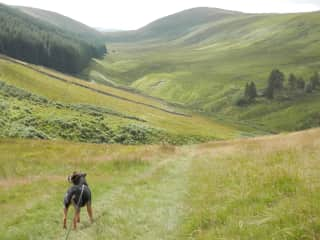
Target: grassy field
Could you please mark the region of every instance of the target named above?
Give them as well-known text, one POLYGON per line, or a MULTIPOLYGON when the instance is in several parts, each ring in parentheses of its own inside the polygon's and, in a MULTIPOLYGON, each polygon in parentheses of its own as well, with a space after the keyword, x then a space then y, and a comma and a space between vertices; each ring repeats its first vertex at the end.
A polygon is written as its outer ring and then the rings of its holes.
MULTIPOLYGON (((250 125, 256 125, 256 122, 262 122, 264 129, 280 131, 297 130, 296 122, 307 121, 319 108, 319 94, 293 101, 277 102, 265 102, 257 106, 252 106, 248 108, 238 108, 233 105, 242 94, 245 84, 250 81, 254 81, 260 90, 266 87, 268 75, 273 68, 278 68, 286 74, 293 73, 307 80, 316 71, 320 70, 319 45, 320 14, 316 12, 299 14, 237 14, 210 21, 191 27, 187 23, 182 27, 188 29, 188 33, 178 35, 172 34, 172 39, 168 40, 167 32, 160 32, 152 38, 147 34, 153 25, 149 25, 148 30, 141 29, 134 34, 141 37, 137 39, 131 39, 129 35, 107 43, 110 53, 102 60, 95 60, 84 73, 89 79, 108 84, 113 83, 127 86, 166 100, 182 104, 197 111, 202 111, 237 122, 241 120, 248 121, 250 125), (286 112, 293 113, 294 120, 284 125, 286 112), (307 112, 300 112, 302 106, 308 108, 307 112), (265 107, 273 111, 262 112, 265 107)), ((167 19, 173 22, 174 16, 167 19)), ((217 10, 206 10, 210 13, 217 10)), ((153 23, 159 25, 162 21, 153 23)))
POLYGON ((81 217, 82 221, 78 230, 71 232, 70 239, 266 239, 320 239, 319 172, 319 129, 284 135, 208 143, 186 147, 176 147, 168 145, 140 146, 98 145, 32 140, 0 140, 0 208, 1 214, 0 239, 64 239, 66 231, 62 229, 62 199, 68 184, 65 177, 75 169, 88 173, 88 180, 93 192, 94 222, 91 226, 84 211, 81 217))
POLYGON ((320 167, 320 128, 298 132, 256 137, 261 134, 290 131, 320 126, 320 90, 294 98, 269 100, 260 97, 251 105, 237 108, 234 103, 242 93, 247 81, 255 81, 260 90, 265 87, 267 77, 272 68, 279 68, 286 73, 292 72, 306 78, 320 69, 319 40, 319 13, 293 14, 245 14, 214 9, 201 8, 170 16, 135 32, 122 33, 107 44, 109 52, 105 59, 95 60, 82 74, 87 80, 0 56, 0 240, 31 239, 65 239, 67 231, 62 228, 62 201, 69 184, 66 177, 75 170, 85 172, 93 194, 94 223, 90 224, 85 212, 81 212, 81 222, 77 231, 71 231, 70 239, 204 239, 320 240, 320 167), (163 35, 161 29, 172 29, 163 35), (175 28, 169 28, 168 24, 174 24, 175 28), (121 42, 121 36, 129 38, 121 42))
MULTIPOLYGON (((35 101, 31 102, 20 96, 8 96, 5 89, 2 95, 4 116, 12 116, 3 120, 9 122, 12 126, 13 120, 20 120, 19 124, 27 117, 39 118, 43 121, 50 121, 54 118, 64 119, 67 121, 81 122, 85 125, 94 122, 98 125, 104 123, 107 127, 115 130, 132 124, 142 128, 149 129, 154 132, 160 132, 155 139, 156 142, 166 141, 180 143, 194 142, 199 140, 229 138, 236 136, 240 136, 241 132, 232 127, 227 126, 218 122, 195 114, 191 115, 185 115, 182 110, 168 105, 164 102, 123 90, 93 83, 89 83, 73 77, 39 67, 15 62, 9 59, 0 59, 0 81, 9 86, 25 92, 29 95, 32 94, 38 98, 45 99, 49 104, 40 104, 35 101), (92 108, 96 108, 95 112, 100 116, 92 114, 92 108), (81 105, 80 110, 73 107, 81 105)), ((57 126, 49 126, 50 130, 45 127, 38 129, 50 135, 54 134, 51 130, 57 126)), ((39 127, 33 125, 29 122, 32 127, 39 127)), ((96 128, 88 126, 92 129, 96 128)), ((106 128, 102 131, 105 132, 106 128)))

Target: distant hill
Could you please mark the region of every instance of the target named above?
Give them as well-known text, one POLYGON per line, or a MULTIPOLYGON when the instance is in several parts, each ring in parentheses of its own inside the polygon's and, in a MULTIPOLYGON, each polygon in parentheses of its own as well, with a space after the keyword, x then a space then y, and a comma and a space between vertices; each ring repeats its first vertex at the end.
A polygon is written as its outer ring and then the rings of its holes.
POLYGON ((63 72, 72 73, 78 73, 88 64, 92 57, 102 57, 106 52, 104 41, 101 34, 97 31, 86 26, 71 19, 61 15, 47 11, 36 9, 21 7, 11 7, 0 3, 0 53, 22 60, 32 63, 49 67, 63 72))
POLYGON ((217 21, 228 18, 242 15, 241 12, 230 11, 221 9, 214 8, 200 7, 186 10, 181 12, 170 15, 157 20, 135 31, 130 31, 114 33, 106 33, 107 40, 112 41, 128 41, 151 40, 172 40, 182 36, 189 33, 193 31, 195 27, 208 23, 208 22, 217 21))
POLYGON ((213 8, 194 8, 177 13, 160 19, 153 22, 142 28, 137 31, 137 35, 143 38, 174 39, 185 34, 192 32, 194 28, 200 25, 205 24, 209 22, 217 21, 231 17, 242 15, 241 13, 219 9, 213 8))
POLYGON ((17 6, 15 8, 35 18, 64 30, 74 34, 74 35, 86 40, 89 41, 91 40, 93 42, 102 37, 101 33, 94 29, 82 23, 57 13, 45 10, 34 8, 17 6))
POLYGON ((257 124, 259 128, 278 131, 302 129, 320 125, 319 116, 319 108, 320 90, 315 91, 310 94, 294 97, 284 93, 281 97, 268 101, 261 98, 257 103, 243 108, 235 107, 234 103, 243 95, 246 83, 254 80, 260 95, 266 87, 268 77, 272 69, 279 69, 286 74, 285 87, 288 88, 288 77, 291 72, 308 83, 312 74, 320 71, 320 12, 284 14, 251 14, 206 8, 198 8, 185 11, 163 18, 135 31, 106 34, 110 55, 103 60, 97 60, 84 71, 89 79, 108 84, 112 83, 125 85, 159 98, 185 105, 189 108, 219 117, 237 122, 242 121, 251 125, 257 124))

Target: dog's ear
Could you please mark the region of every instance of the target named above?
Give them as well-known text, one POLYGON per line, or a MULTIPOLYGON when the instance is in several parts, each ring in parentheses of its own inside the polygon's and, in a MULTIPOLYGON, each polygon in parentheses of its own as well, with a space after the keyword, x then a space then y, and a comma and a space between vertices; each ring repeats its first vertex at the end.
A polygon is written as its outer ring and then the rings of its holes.
POLYGON ((81 177, 86 177, 88 175, 85 173, 80 172, 78 175, 81 177))
POLYGON ((70 175, 67 177, 67 180, 70 184, 71 182, 71 176, 70 175))

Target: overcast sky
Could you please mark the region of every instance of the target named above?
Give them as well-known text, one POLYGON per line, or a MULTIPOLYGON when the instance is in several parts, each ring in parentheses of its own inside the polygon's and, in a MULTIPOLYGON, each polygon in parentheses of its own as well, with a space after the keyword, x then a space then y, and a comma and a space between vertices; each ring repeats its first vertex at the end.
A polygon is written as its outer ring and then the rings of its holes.
POLYGON ((143 26, 150 22, 159 18, 185 9, 196 7, 214 7, 226 9, 235 10, 246 12, 276 12, 280 13, 287 12, 300 12, 320 10, 320 0, 155 0, 89 0, 91 1, 83 0, 0 0, 0 2, 11 5, 29 6, 48 10, 60 13, 67 16, 82 22, 90 26, 111 29, 120 29, 124 30, 135 29, 143 26))

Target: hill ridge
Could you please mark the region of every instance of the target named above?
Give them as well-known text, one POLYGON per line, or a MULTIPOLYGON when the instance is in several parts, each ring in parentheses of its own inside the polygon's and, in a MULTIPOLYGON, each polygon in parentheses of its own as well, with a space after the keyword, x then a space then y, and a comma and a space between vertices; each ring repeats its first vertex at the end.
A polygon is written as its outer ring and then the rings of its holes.
POLYGON ((200 7, 188 9, 175 13, 162 17, 136 30, 125 31, 110 33, 105 33, 106 39, 109 41, 127 41, 154 40, 172 40, 180 37, 189 32, 194 28, 209 21, 217 21, 236 15, 242 15, 243 13, 235 11, 231 11, 217 8, 200 7))
POLYGON ((25 6, 12 6, 15 8, 31 16, 40 20, 45 21, 50 24, 54 25, 60 28, 66 28, 70 31, 75 31, 74 24, 78 25, 77 30, 84 33, 89 32, 98 36, 99 34, 101 37, 101 32, 79 21, 65 15, 52 11, 44 9, 37 8, 25 6), (65 22, 61 21, 65 20, 65 22))

